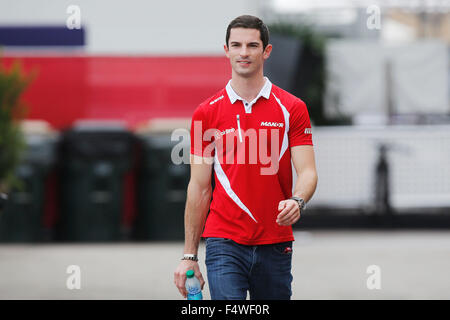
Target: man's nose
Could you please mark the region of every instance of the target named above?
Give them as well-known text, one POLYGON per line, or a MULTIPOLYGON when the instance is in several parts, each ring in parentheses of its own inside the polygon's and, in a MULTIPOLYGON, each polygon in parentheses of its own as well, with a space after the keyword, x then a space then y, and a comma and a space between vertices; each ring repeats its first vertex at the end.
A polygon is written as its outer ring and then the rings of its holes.
POLYGON ((248 56, 248 50, 247 46, 242 46, 241 49, 240 54, 243 58, 244 57, 248 56))

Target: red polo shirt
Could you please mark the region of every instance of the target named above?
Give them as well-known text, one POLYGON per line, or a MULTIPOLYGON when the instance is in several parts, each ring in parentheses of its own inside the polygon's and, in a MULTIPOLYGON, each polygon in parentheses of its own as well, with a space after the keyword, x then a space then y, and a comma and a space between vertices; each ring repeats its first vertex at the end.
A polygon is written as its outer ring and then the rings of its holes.
POLYGON ((292 171, 290 147, 301 145, 313 145, 309 115, 305 104, 302 100, 274 85, 266 78, 265 84, 256 98, 250 102, 245 101, 236 94, 229 81, 226 87, 199 105, 193 114, 191 129, 191 153, 202 157, 214 157, 215 187, 209 213, 202 236, 229 238, 240 244, 251 245, 268 244, 294 240, 291 226, 279 226, 276 222, 279 201, 292 197, 292 171))

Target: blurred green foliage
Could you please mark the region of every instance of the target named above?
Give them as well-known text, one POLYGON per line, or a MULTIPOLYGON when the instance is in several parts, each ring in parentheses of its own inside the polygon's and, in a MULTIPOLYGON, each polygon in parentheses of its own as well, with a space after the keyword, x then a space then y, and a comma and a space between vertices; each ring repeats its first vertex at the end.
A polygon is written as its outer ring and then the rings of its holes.
POLYGON ((5 68, 0 56, 0 191, 5 192, 15 187, 20 188, 21 184, 20 180, 13 174, 20 161, 25 147, 25 140, 20 128, 19 121, 25 117, 27 109, 21 98, 23 93, 34 77, 34 72, 27 75, 23 72, 20 63, 15 61, 9 70, 5 68))

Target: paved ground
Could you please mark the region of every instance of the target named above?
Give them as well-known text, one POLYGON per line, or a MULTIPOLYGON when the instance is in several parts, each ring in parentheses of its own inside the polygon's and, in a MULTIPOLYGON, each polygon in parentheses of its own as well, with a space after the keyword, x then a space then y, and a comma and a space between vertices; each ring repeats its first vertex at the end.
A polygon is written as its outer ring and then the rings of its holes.
MULTIPOLYGON (((450 231, 390 231, 386 232, 372 231, 316 231, 295 233, 293 264, 293 299, 450 299, 450 231), (381 289, 368 290, 366 281, 371 275, 366 272, 369 265, 378 265, 381 271, 381 289)), ((145 243, 50 245, 0 245, 0 299, 182 299, 173 283, 173 273, 183 249, 182 242, 169 243, 145 243), (81 272, 81 290, 67 290, 66 282, 69 276, 66 268, 71 265, 79 265, 81 272)), ((202 271, 206 279, 206 269, 204 265, 204 244, 200 249, 202 271)), ((203 295, 209 300, 207 285, 203 295)))

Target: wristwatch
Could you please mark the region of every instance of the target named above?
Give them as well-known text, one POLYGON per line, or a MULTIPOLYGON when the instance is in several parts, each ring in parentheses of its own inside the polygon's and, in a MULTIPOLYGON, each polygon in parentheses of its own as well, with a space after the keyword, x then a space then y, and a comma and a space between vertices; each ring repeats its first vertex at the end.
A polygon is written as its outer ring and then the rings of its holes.
POLYGON ((289 198, 296 201, 299 207, 300 211, 302 211, 306 209, 306 204, 304 200, 304 199, 297 197, 294 196, 294 197, 289 198))
POLYGON ((193 254, 184 254, 183 258, 180 260, 187 260, 198 261, 198 259, 197 255, 193 254))

